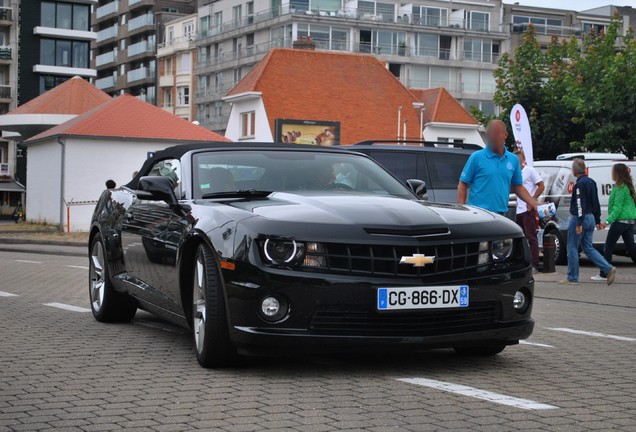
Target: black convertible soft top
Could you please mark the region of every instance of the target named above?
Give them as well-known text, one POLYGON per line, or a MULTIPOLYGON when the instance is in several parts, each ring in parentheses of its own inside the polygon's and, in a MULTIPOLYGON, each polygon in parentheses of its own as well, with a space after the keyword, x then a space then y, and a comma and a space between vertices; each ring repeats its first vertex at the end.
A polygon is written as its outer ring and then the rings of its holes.
POLYGON ((271 148, 276 149, 310 150, 315 151, 356 151, 353 148, 349 149, 341 147, 321 147, 313 145, 294 144, 255 142, 247 142, 243 143, 237 142, 227 142, 219 141, 213 142, 187 144, 177 145, 157 151, 146 160, 137 174, 130 182, 123 186, 133 190, 137 189, 139 179, 147 174, 156 162, 167 159, 179 159, 186 153, 193 150, 213 149, 217 150, 221 149, 238 150, 271 148))

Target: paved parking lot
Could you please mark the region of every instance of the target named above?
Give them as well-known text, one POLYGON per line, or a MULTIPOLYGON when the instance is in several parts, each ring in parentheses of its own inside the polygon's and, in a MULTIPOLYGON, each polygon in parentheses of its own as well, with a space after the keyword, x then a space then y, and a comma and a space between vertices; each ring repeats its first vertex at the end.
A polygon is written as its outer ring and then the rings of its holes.
POLYGON ((29 431, 50 429, 88 431, 127 430, 169 431, 204 430, 241 431, 279 430, 304 431, 356 430, 375 431, 416 431, 441 430, 507 431, 528 430, 555 431, 611 430, 636 431, 636 267, 620 258, 618 282, 612 287, 589 281, 594 268, 584 267, 580 286, 566 288, 557 284, 563 273, 537 275, 535 313, 537 327, 531 339, 493 358, 466 359, 444 350, 398 356, 383 352, 371 357, 337 356, 310 358, 252 359, 243 367, 227 370, 204 370, 196 363, 190 334, 141 312, 131 324, 97 324, 88 308, 86 259, 59 255, 0 252, 0 431, 29 431))

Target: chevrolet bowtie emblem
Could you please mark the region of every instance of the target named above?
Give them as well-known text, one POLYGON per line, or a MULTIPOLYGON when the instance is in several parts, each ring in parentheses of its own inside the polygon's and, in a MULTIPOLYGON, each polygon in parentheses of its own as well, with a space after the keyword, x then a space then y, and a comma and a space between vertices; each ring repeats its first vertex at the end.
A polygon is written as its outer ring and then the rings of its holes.
POLYGON ((405 256, 401 257, 400 264, 411 264, 415 267, 423 267, 428 264, 432 264, 436 258, 434 256, 428 257, 423 254, 415 254, 411 256, 405 256))

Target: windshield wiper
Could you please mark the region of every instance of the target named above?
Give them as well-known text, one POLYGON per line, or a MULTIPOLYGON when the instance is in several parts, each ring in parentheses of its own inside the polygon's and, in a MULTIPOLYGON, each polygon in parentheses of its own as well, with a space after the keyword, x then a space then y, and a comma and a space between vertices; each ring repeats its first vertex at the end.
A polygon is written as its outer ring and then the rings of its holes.
POLYGON ((252 189, 243 189, 245 190, 226 191, 218 192, 203 194, 201 199, 226 198, 230 198, 253 197, 265 197, 274 192, 272 191, 268 191, 252 189))

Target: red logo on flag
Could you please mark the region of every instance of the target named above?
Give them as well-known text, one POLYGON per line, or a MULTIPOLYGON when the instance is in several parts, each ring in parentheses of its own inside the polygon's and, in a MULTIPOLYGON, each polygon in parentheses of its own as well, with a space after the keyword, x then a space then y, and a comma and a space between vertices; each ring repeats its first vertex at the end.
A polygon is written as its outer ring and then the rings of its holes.
POLYGON ((518 109, 515 114, 515 118, 518 123, 520 120, 521 114, 520 116, 520 112, 518 109))

